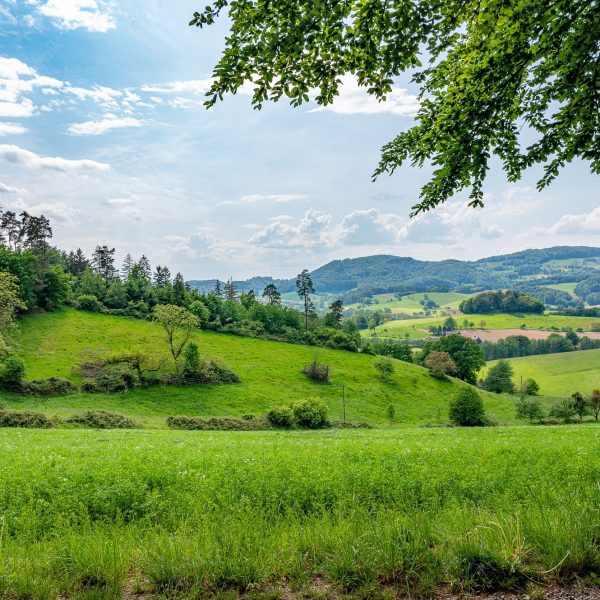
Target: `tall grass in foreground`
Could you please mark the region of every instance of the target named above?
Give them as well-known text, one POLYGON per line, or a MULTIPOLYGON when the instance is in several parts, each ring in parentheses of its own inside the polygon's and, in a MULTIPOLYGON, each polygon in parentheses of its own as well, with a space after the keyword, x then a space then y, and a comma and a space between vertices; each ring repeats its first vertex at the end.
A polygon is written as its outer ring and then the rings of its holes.
POLYGON ((600 571, 600 523, 598 482, 600 475, 600 429, 592 427, 518 428, 480 430, 332 431, 313 433, 109 432, 79 431, 0 431, 0 597, 44 600, 66 595, 73 598, 121 598, 125 591, 145 590, 162 598, 201 598, 245 593, 259 597, 311 592, 327 595, 328 591, 363 597, 384 597, 392 590, 421 595, 444 583, 463 590, 519 589, 550 579, 594 578, 600 571))

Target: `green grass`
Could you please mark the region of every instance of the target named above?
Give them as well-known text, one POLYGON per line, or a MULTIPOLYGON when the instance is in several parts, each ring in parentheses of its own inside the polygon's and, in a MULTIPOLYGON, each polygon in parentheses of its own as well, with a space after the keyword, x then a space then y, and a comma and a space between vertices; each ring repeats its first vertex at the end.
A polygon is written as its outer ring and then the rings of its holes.
POLYGON ((557 290, 566 292, 574 296, 574 290, 578 283, 576 282, 570 282, 566 283, 562 283, 545 285, 544 287, 557 290))
MULTIPOLYGON (((540 384, 540 394, 555 396, 569 396, 577 391, 585 395, 589 395, 593 389, 600 389, 600 349, 516 358, 508 360, 515 370, 514 380, 518 382, 522 378, 533 378, 540 384)), ((493 365, 496 361, 488 362, 487 368, 493 365)))
POLYGON ((161 598, 237 598, 243 592, 250 598, 387 598, 428 593, 440 585, 462 590, 527 588, 531 582, 565 581, 600 573, 597 481, 600 468, 600 429, 593 424, 584 426, 386 431, 338 431, 303 433, 235 433, 142 431, 0 431, 0 512, 2 516, 0 556, 0 596, 18 600, 115 599, 143 591, 161 598))
MULTIPOLYGON (((546 314, 493 314, 489 315, 473 314, 465 314, 454 317, 460 329, 464 319, 468 319, 477 328, 481 327, 481 322, 485 322, 484 329, 517 329, 524 325, 529 329, 539 329, 550 330, 554 327, 560 330, 565 327, 576 329, 580 328, 586 331, 591 331, 591 323, 598 320, 597 318, 546 314)), ((446 318, 436 317, 416 319, 388 321, 374 330, 380 337, 395 338, 404 338, 407 332, 412 340, 429 336, 428 326, 440 326, 446 318)), ((371 333, 370 329, 362 332, 365 337, 369 337, 371 333)))
MULTIPOLYGON (((394 293, 380 294, 373 297, 379 302, 368 305, 360 305, 362 310, 371 311, 391 309, 392 313, 398 313, 413 314, 421 312, 425 309, 420 303, 426 295, 440 306, 440 308, 447 308, 458 309, 460 303, 471 295, 452 292, 443 293, 441 292, 431 292, 427 294, 421 293, 412 294, 404 296, 399 300, 396 298, 394 293)), ((358 308, 360 304, 352 304, 347 308, 358 308)))
MULTIPOLYGON (((389 383, 381 381, 373 366, 374 357, 350 352, 261 340, 208 332, 198 332, 195 337, 204 356, 220 357, 241 377, 241 383, 232 385, 200 385, 181 387, 161 387, 133 390, 125 394, 76 394, 64 397, 42 399, 3 394, 11 407, 32 409, 63 416, 94 408, 124 413, 145 425, 162 427, 168 415, 179 414, 206 416, 240 416, 247 413, 262 415, 271 407, 307 397, 321 397, 328 405, 331 419, 341 419, 341 383, 345 386, 347 420, 368 422, 374 425, 387 425, 386 412, 389 405, 395 405, 396 425, 422 424, 446 419, 448 399, 459 384, 436 381, 421 367, 395 361, 396 373, 389 383), (319 384, 309 381, 299 370, 316 355, 331 367, 331 384, 319 384)), ((25 359, 28 379, 56 376, 77 380, 72 371, 86 350, 107 350, 113 352, 137 348, 152 352, 164 352, 166 347, 160 326, 150 322, 65 309, 59 312, 37 315, 23 320, 14 342, 17 351, 25 359)), ((502 422, 513 422, 513 402, 505 397, 487 394, 485 398, 486 408, 502 422)))

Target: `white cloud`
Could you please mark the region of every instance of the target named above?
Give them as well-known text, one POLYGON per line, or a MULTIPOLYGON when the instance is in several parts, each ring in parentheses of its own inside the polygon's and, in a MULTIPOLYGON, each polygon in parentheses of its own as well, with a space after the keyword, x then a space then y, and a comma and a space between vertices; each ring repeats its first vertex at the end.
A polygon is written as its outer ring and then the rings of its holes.
POLYGON ((275 194, 269 195, 251 194, 249 195, 245 195, 236 200, 229 200, 221 202, 216 206, 238 205, 241 206, 262 203, 260 204, 275 203, 284 203, 304 200, 308 198, 308 195, 304 194, 275 194))
POLYGON ((372 95, 368 94, 366 88, 358 86, 356 77, 350 75, 342 76, 342 83, 340 87, 339 94, 332 103, 326 106, 319 106, 310 110, 309 112, 322 112, 327 111, 342 114, 373 114, 390 113, 397 116, 415 116, 419 109, 419 102, 417 97, 408 93, 406 89, 395 86, 386 96, 386 100, 380 102, 372 95))
POLYGON ((504 233, 502 228, 496 224, 490 224, 492 225, 482 227, 480 232, 482 237, 486 239, 495 239, 501 237, 504 233))
POLYGON ((106 86, 95 85, 90 88, 85 88, 74 86, 67 86, 64 91, 75 96, 81 101, 90 100, 103 105, 103 106, 113 108, 118 107, 117 99, 123 97, 123 92, 106 86))
POLYGON ((539 233, 566 234, 581 234, 600 233, 600 206, 588 213, 568 214, 564 215, 552 226, 545 230, 538 230, 539 233))
POLYGON ((130 205, 134 203, 134 199, 130 198, 113 198, 106 200, 106 204, 110 206, 114 206, 118 207, 130 205))
POLYGON ((141 86, 141 91, 151 93, 163 93, 167 94, 176 93, 193 93, 202 94, 206 93, 212 84, 212 79, 202 79, 196 80, 177 81, 160 84, 146 84, 141 86))
POLYGON ((305 248, 329 246, 335 242, 335 236, 330 227, 331 223, 331 215, 309 208, 297 225, 292 225, 282 221, 274 221, 250 237, 249 244, 270 248, 305 248))
POLYGON ((388 245, 397 243, 399 226, 402 219, 398 215, 388 214, 383 214, 375 208, 365 210, 357 210, 345 216, 341 222, 342 238, 343 243, 349 245, 388 245))
POLYGON ((121 117, 121 118, 111 115, 99 121, 90 121, 73 124, 68 128, 68 132, 75 135, 102 135, 113 129, 131 127, 141 127, 144 123, 138 119, 131 117, 121 117))
POLYGON ((60 157, 44 157, 15 145, 0 145, 0 159, 32 169, 47 169, 62 172, 91 171, 105 171, 110 170, 110 165, 92 160, 83 159, 75 160, 67 159, 60 157))
POLYGON ((21 211, 26 211, 31 214, 36 215, 43 215, 50 219, 51 223, 59 223, 65 225, 76 225, 76 215, 80 213, 80 210, 63 202, 42 202, 31 205, 24 202, 20 197, 16 202, 8 203, 11 209, 21 211))
POLYGON ((10 194, 25 193, 25 190, 20 189, 15 187, 9 186, 1 182, 0 183, 0 194, 10 194))
POLYGON ((0 136, 12 135, 16 135, 26 133, 28 129, 18 124, 5 122, 0 122, 0 136))
POLYGON ((110 3, 98 0, 48 0, 43 4, 39 5, 37 10, 41 14, 54 20, 56 26, 62 29, 71 30, 82 28, 91 32, 105 32, 115 28, 116 23, 110 3))

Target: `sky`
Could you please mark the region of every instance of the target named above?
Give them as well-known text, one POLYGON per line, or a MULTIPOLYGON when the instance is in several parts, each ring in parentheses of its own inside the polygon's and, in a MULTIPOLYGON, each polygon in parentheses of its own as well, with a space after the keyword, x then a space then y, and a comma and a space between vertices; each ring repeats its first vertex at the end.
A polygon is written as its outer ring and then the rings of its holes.
POLYGON ((312 102, 295 109, 284 100, 255 111, 245 89, 207 111, 202 105, 212 70, 222 51, 228 23, 224 20, 204 31, 187 26, 192 14, 207 3, 181 0, 0 0, 0 207, 44 215, 52 220, 55 244, 68 251, 80 247, 88 254, 99 244, 117 248, 117 257, 146 255, 153 265, 165 264, 188 279, 262 276, 291 277, 306 267, 311 270, 331 260, 384 253, 426 259, 474 259, 507 252, 558 245, 597 245, 600 232, 599 180, 582 161, 568 165, 552 186, 539 193, 534 186, 541 172, 534 168, 517 184, 508 184, 498 164, 493 164, 485 189, 486 206, 481 210, 467 207, 467 190, 433 212, 410 219, 408 215, 431 171, 407 166, 372 182, 381 146, 412 125, 419 103, 409 76, 398 80, 387 101, 380 104, 346 76, 340 97, 325 110, 312 102))

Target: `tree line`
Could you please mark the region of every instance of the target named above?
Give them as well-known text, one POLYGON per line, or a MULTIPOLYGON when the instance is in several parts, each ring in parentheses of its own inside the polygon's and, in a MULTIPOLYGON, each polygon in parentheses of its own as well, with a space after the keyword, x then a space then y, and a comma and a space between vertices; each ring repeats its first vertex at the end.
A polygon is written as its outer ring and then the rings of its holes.
POLYGON ((507 291, 497 291, 485 292, 464 300, 459 305, 461 312, 471 314, 485 314, 498 312, 507 313, 535 313, 542 314, 545 309, 544 303, 530 295, 516 291, 509 290, 507 291))

